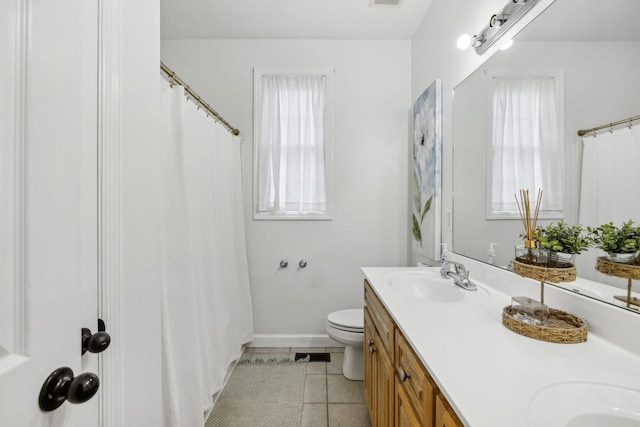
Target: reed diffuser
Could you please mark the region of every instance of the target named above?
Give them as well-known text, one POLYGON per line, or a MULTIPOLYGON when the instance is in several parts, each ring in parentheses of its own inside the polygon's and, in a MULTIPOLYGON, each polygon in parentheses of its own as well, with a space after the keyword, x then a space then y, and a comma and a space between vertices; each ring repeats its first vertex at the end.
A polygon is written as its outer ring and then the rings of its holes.
POLYGON ((516 259, 521 262, 537 265, 546 265, 546 251, 542 251, 538 246, 536 239, 536 233, 538 217, 540 209, 542 197, 542 190, 538 190, 535 207, 532 214, 532 207, 529 195, 529 190, 525 190, 521 189, 519 195, 514 194, 519 212, 523 225, 524 230, 521 235, 524 239, 523 246, 516 246, 516 259))

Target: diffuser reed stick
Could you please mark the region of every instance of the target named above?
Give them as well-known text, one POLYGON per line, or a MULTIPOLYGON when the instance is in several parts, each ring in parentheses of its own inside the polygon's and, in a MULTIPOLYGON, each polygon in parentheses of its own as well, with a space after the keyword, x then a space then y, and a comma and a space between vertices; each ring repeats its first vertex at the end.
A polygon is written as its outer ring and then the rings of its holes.
POLYGON ((542 196, 542 192, 539 188, 533 217, 531 211, 531 205, 529 195, 529 190, 525 190, 521 189, 519 199, 518 195, 514 194, 521 219, 523 224, 525 237, 524 246, 528 248, 532 248, 536 246, 535 239, 535 235, 542 196))
MULTIPOLYGON (((524 241, 524 246, 526 249, 526 259, 528 263, 535 264, 538 259, 536 252, 535 254, 536 242, 535 237, 542 196, 542 189, 538 190, 535 209, 533 215, 531 213, 531 205, 529 195, 529 191, 520 189, 520 198, 515 194, 514 194, 524 229, 525 240, 524 241)), ((540 302, 544 304, 544 280, 540 279, 540 302)))

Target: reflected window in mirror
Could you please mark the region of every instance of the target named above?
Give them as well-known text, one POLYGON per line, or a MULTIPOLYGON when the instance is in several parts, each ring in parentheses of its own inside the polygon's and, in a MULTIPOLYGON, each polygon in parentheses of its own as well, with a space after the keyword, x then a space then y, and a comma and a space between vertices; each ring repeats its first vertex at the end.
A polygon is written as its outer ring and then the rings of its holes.
POLYGON ((563 116, 563 80, 561 71, 546 71, 487 70, 488 127, 487 176, 487 219, 520 219, 515 197, 521 189, 528 189, 535 194, 539 188, 544 192, 539 218, 563 218, 564 171, 563 116))

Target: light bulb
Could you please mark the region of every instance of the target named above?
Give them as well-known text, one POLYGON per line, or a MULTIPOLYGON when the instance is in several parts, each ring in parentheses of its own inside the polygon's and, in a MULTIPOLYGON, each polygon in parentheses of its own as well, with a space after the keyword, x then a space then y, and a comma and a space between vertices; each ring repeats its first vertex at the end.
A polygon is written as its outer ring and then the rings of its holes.
POLYGON ((456 45, 457 43, 457 47, 461 50, 464 50, 471 46, 472 39, 470 35, 466 34, 462 34, 457 40, 456 45))

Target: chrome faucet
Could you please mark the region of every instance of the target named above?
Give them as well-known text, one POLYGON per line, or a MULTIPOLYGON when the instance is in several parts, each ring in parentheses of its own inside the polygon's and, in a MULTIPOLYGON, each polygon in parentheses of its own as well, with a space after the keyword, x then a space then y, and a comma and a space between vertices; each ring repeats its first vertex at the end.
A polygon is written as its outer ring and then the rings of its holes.
POLYGON ((446 278, 450 277, 453 278, 454 284, 459 286, 466 290, 473 291, 477 290, 477 286, 469 280, 469 273, 464 266, 460 263, 453 261, 445 260, 442 261, 442 265, 440 271, 442 277, 446 278))

